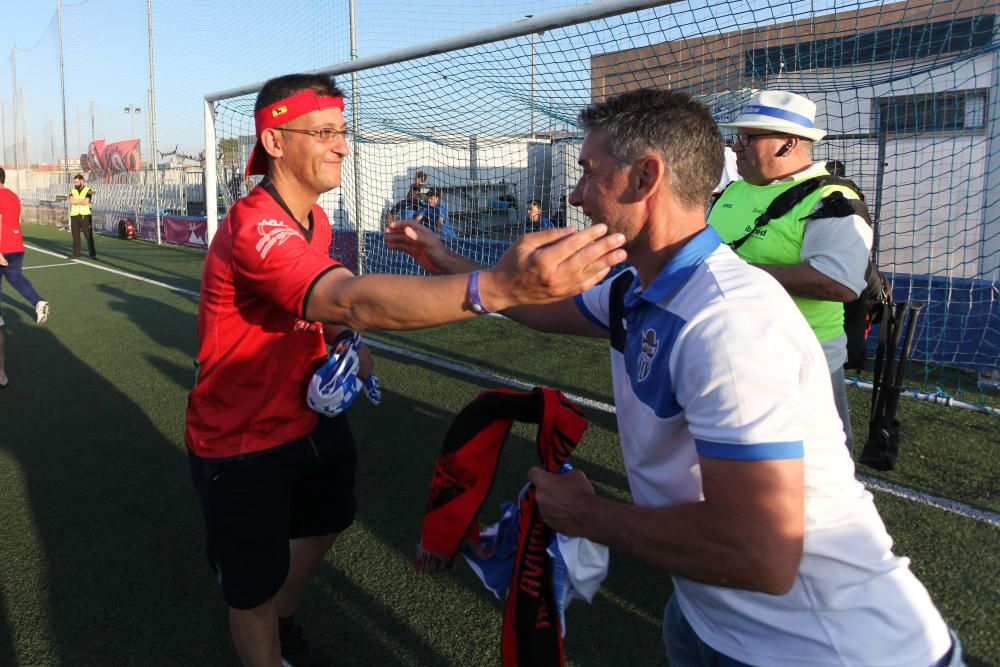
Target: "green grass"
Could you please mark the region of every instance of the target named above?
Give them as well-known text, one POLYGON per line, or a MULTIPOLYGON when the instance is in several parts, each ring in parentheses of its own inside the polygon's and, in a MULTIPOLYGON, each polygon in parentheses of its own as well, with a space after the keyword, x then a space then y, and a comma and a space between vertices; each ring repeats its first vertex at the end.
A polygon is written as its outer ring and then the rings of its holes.
MULTIPOLYGON (((50 323, 37 328, 30 308, 17 295, 4 295, 9 385, 0 398, 0 665, 235 665, 223 605, 203 555, 200 515, 188 475, 183 439, 185 401, 194 373, 196 298, 81 265, 30 270, 27 274, 54 309, 50 323)), ((415 575, 410 565, 437 452, 454 414, 488 384, 459 373, 416 364, 403 355, 380 353, 377 364, 386 397, 379 409, 360 401, 350 412, 360 451, 358 520, 333 549, 308 590, 300 616, 311 632, 327 640, 344 665, 497 665, 502 608, 464 567, 436 576, 415 575)), ((1000 529, 877 492, 876 500, 902 555, 908 556, 945 616, 963 637, 970 665, 1000 664, 995 615, 1000 606, 1000 529)), ((378 333, 381 341, 611 403, 607 347, 599 342, 541 336, 489 317, 461 325, 407 334, 378 333)), ((898 470, 883 476, 891 481, 995 511, 999 509, 996 457, 1000 419, 903 400, 904 443, 898 470)), ((567 652, 571 665, 665 665, 659 622, 670 588, 669 577, 614 554, 610 575, 593 605, 575 603, 568 612, 567 652)), ((100 237, 100 264, 195 291, 199 286, 201 253, 100 237)), ((575 459, 603 494, 628 499, 613 415, 587 409, 591 424, 575 459)), ((494 519, 496 504, 514 497, 533 461, 533 432, 519 425, 508 443, 484 520, 494 519)), ((70 235, 48 228, 26 226, 29 243, 65 255, 70 235)), ((851 390, 856 432, 862 440, 868 393, 851 390)), ((59 263, 57 259, 29 249, 27 266, 59 263)))

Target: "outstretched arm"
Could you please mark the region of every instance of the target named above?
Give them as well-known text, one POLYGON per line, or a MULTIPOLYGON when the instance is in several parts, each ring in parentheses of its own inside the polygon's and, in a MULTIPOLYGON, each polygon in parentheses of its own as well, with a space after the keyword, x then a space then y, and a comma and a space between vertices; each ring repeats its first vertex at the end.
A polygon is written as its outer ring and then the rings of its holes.
MULTIPOLYGON (((493 267, 483 270, 480 279, 480 291, 483 302, 490 310, 499 311, 528 304, 547 304, 571 297, 593 286, 617 263, 624 260, 626 253, 619 247, 625 242, 621 234, 606 235, 606 226, 597 225, 584 231, 552 230, 524 237, 512 246, 493 267)), ((370 275, 355 277, 344 271, 335 270, 323 274, 312 288, 304 308, 305 320, 344 324, 357 330, 372 329, 410 329, 427 327, 468 318, 475 315, 467 300, 467 274, 433 277, 370 275)))
MULTIPOLYGON (((410 255, 427 271, 437 274, 465 273, 482 269, 479 263, 456 254, 446 247, 436 235, 424 226, 409 220, 393 221, 387 228, 385 239, 388 247, 405 252, 410 255)), ((580 313, 572 297, 552 303, 543 305, 525 305, 504 309, 502 314, 529 328, 547 332, 599 337, 606 337, 607 333, 580 313)))

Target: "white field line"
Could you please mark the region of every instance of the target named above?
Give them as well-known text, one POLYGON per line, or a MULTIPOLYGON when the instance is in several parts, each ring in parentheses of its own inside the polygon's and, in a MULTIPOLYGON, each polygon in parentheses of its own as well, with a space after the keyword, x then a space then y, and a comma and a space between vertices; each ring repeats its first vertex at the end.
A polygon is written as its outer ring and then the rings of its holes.
POLYGON ((1000 528, 1000 514, 978 509, 957 501, 932 495, 927 493, 893 484, 884 480, 862 475, 857 475, 858 479, 864 483, 868 488, 894 495, 919 503, 927 505, 995 526, 1000 528))
POLYGON ((22 267, 22 271, 32 270, 33 269, 52 268, 57 267, 72 266, 74 262, 68 261, 62 263, 56 264, 45 265, 41 265, 26 267, 22 267))
MULTIPOLYGON (((858 473, 857 478, 868 488, 898 496, 922 504, 934 507, 968 518, 1000 527, 1000 514, 978 509, 960 502, 936 496, 858 473)), ((531 390, 535 385, 511 378, 473 368, 367 338, 364 343, 372 348, 384 350, 428 364, 499 384, 523 390, 531 390)), ((581 405, 612 414, 617 413, 613 405, 570 394, 565 394, 568 398, 581 405)))
MULTIPOLYGON (((536 385, 449 361, 367 338, 364 341, 366 345, 372 348, 384 350, 438 367, 523 390, 532 390, 536 385)), ((616 413, 615 406, 610 404, 563 392, 564 395, 575 403, 612 414, 616 413)))
MULTIPOLYGON (((68 262, 86 266, 157 286, 176 292, 190 296, 199 297, 199 292, 179 287, 133 274, 79 259, 75 259, 68 262)), ((64 257, 59 253, 50 251, 27 244, 25 246, 35 251, 52 256, 59 257, 64 257)))
MULTIPOLYGON (((864 475, 858 475, 858 479, 869 488, 901 497, 917 503, 934 507, 961 516, 1000 527, 1000 514, 978 509, 957 501, 943 498, 864 475)), ((380 349, 430 365, 449 370, 473 377, 524 390, 531 390, 536 385, 442 359, 367 338, 366 343, 371 348, 380 349)), ((200 296, 196 292, 82 260, 72 260, 76 263, 191 296, 200 296)), ((612 414, 616 413, 614 405, 570 394, 565 394, 568 398, 581 405, 612 414)), ((25 244, 33 250, 61 258, 60 254, 25 244)))

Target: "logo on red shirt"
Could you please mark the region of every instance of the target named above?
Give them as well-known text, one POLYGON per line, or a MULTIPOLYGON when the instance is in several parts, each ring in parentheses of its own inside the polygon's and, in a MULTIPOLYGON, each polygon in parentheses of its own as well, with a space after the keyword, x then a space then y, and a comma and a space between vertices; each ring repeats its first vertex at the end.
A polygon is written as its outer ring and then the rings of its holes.
POLYGON ((269 251, 276 245, 282 245, 288 238, 299 234, 296 230, 279 220, 264 220, 257 223, 257 228, 261 238, 256 245, 256 249, 260 254, 261 258, 265 259, 269 251))

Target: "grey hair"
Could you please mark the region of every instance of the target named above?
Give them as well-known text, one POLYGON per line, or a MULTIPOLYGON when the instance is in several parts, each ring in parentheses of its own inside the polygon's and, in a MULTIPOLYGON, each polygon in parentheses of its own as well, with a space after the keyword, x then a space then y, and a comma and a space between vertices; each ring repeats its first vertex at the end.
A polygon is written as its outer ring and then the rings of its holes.
POLYGON ((609 150, 621 169, 643 157, 654 154, 661 158, 666 166, 666 179, 677 200, 686 208, 703 207, 720 180, 724 167, 724 140, 707 107, 687 93, 674 90, 638 89, 621 94, 587 107, 579 115, 580 122, 588 132, 602 130, 607 133, 609 150))

